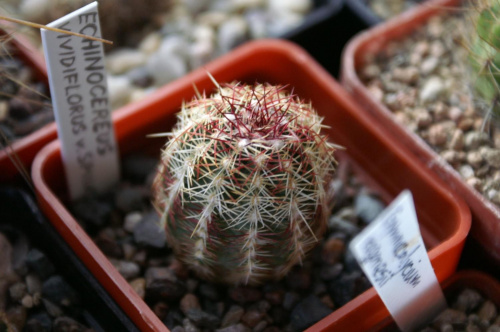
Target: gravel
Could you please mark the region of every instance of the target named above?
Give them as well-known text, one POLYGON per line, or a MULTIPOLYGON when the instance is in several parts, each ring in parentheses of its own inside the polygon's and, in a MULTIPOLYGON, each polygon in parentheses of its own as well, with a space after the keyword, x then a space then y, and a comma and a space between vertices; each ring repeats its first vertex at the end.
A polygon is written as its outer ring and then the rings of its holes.
POLYGON ((477 290, 466 288, 455 296, 449 299, 450 307, 442 312, 439 316, 434 319, 432 323, 421 331, 429 332, 448 331, 482 331, 493 332, 500 331, 500 315, 498 315, 498 309, 492 301, 482 295, 477 290))
POLYGON ((371 94, 386 105, 394 114, 396 120, 418 135, 462 176, 464 180, 494 204, 500 207, 500 129, 490 122, 485 123, 486 105, 478 98, 473 98, 467 82, 466 53, 462 45, 465 20, 457 15, 448 15, 444 17, 435 17, 405 40, 392 42, 380 54, 367 56, 365 65, 358 72, 371 94), (410 73, 413 78, 409 80, 403 73, 410 73))
POLYGON ((17 331, 40 332, 45 331, 62 332, 66 331, 79 332, 89 332, 93 331, 83 324, 85 320, 83 316, 78 293, 58 272, 47 256, 40 250, 31 246, 25 236, 21 232, 13 235, 12 231, 4 233, 0 232, 0 331, 17 331), (18 267, 14 269, 14 255, 19 262, 18 267), (20 250, 27 244, 29 250, 20 250))
POLYGON ((50 99, 48 98, 49 92, 45 84, 36 80, 34 71, 28 66, 23 63, 18 57, 15 49, 7 43, 2 42, 2 47, 0 53, 0 148, 28 135, 46 125, 54 120, 50 99))
MULTIPOLYGON (((371 286, 356 263, 346 252, 349 241, 365 226, 384 205, 373 192, 361 185, 345 163, 341 163, 336 180, 336 205, 329 223, 329 230, 320 244, 302 264, 293 268, 282 281, 272 281, 260 287, 221 285, 208 282, 198 278, 177 260, 168 246, 160 237, 164 238, 163 230, 152 216, 155 212, 150 204, 134 211, 124 211, 115 205, 117 199, 110 199, 111 193, 102 198, 85 199, 76 203, 73 212, 78 219, 78 213, 83 212, 83 224, 87 224, 84 204, 97 200, 108 205, 113 217, 96 228, 94 223, 86 229, 99 245, 104 233, 109 241, 122 248, 120 257, 104 252, 111 261, 130 262, 139 267, 139 273, 131 275, 129 271, 119 271, 171 331, 196 331, 205 329, 227 331, 300 331, 318 321, 371 286), (149 235, 137 236, 145 217, 155 220, 144 229, 149 235)), ((149 188, 151 175, 155 170, 154 163, 145 156, 129 156, 124 163, 134 166, 135 172, 127 172, 132 178, 123 180, 112 193, 116 196, 121 195, 120 191, 133 185, 140 191, 137 174, 141 174, 143 189, 149 188), (144 163, 132 160, 136 158, 144 163)), ((144 202, 144 196, 134 195, 138 201, 144 202)), ((152 201, 151 197, 146 197, 146 201, 152 201)), ((131 207, 139 203, 130 202, 131 207)))

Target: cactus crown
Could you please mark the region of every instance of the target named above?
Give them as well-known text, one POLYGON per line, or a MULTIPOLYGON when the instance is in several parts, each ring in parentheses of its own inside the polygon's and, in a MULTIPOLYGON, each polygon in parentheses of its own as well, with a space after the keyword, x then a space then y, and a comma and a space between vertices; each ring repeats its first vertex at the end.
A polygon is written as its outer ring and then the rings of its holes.
POLYGON ((486 100, 491 107, 486 116, 487 118, 491 116, 500 124, 500 85, 500 0, 479 0, 473 3, 474 8, 472 17, 472 21, 475 29, 470 29, 470 63, 474 76, 474 87, 479 96, 486 100))
POLYGON ((309 104, 302 103, 296 96, 287 93, 284 87, 265 84, 248 85, 233 83, 218 87, 218 91, 210 97, 200 96, 182 107, 177 123, 162 153, 162 159, 155 181, 155 205, 161 214, 166 227, 167 239, 179 258, 202 277, 222 282, 257 284, 267 279, 281 277, 294 265, 302 260, 305 254, 315 246, 326 227, 326 220, 331 210, 332 192, 330 184, 336 164, 333 154, 335 147, 320 134, 322 120, 309 104))

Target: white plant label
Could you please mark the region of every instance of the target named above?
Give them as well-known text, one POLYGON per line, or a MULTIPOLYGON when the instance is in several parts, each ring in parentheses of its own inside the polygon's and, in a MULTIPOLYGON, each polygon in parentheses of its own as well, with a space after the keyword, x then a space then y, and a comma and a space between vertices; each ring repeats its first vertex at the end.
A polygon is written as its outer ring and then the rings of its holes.
POLYGON ((447 304, 427 254, 420 232, 412 195, 409 191, 405 190, 368 226, 356 237, 351 241, 350 248, 369 280, 375 288, 400 329, 404 331, 412 331, 429 321, 446 308, 447 304))
MULTIPOLYGON (((71 198, 76 199, 93 192, 103 192, 119 180, 119 167, 118 150, 111 118, 103 46, 101 42, 75 36, 42 29, 41 34, 49 76, 49 83, 59 138, 61 142, 63 162, 71 198)), ((100 38, 101 36, 97 2, 93 2, 49 24, 48 26, 100 38)))

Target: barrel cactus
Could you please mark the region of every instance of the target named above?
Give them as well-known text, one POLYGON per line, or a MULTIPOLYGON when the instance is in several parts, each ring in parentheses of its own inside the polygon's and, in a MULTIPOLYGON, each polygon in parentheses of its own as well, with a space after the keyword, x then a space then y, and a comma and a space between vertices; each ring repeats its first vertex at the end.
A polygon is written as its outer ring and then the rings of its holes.
POLYGON ((487 102, 490 107, 486 117, 492 117, 498 125, 500 118, 500 18, 500 0, 479 0, 473 2, 472 17, 473 29, 467 28, 467 30, 470 35, 470 42, 468 47, 470 51, 470 63, 473 75, 472 85, 476 93, 487 102))
POLYGON ((209 97, 199 95, 189 103, 183 105, 176 124, 163 150, 154 183, 154 202, 166 231, 168 242, 178 258, 202 278, 232 284, 259 284, 266 280, 281 278, 314 247, 325 231, 333 200, 332 181, 336 165, 334 154, 336 146, 320 133, 322 120, 311 106, 286 91, 285 87, 266 84, 249 85, 238 83, 219 85, 215 82, 217 86, 216 92, 209 97))

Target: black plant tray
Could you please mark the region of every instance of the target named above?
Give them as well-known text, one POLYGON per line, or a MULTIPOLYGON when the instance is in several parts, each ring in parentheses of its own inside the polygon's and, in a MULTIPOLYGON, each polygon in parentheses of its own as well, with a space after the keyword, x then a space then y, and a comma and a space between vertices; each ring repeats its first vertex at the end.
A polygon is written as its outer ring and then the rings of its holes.
MULTIPOLYGON (((367 0, 346 0, 345 4, 347 9, 357 18, 357 22, 364 25, 364 28, 368 28, 384 21, 384 19, 376 15, 370 8, 367 4, 367 0)), ((421 3, 426 0, 412 0, 416 3, 421 3)))
POLYGON ((20 189, 0 187, 0 231, 10 238, 15 238, 23 234, 27 237, 31 247, 36 248, 45 253, 57 270, 57 274, 61 275, 78 293, 80 301, 79 305, 82 309, 83 323, 97 332, 114 331, 140 331, 123 312, 104 289, 42 215, 32 197, 20 189))
POLYGON ((349 40, 358 32, 367 26, 361 21, 345 6, 345 2, 349 3, 352 0, 314 0, 314 8, 302 24, 298 27, 289 31, 281 37, 294 42, 301 46, 310 54, 326 69, 334 76, 338 77, 341 54, 344 47, 349 40))

